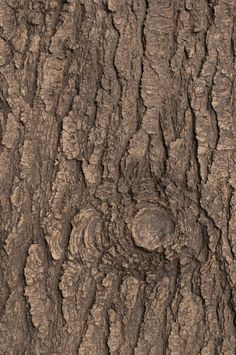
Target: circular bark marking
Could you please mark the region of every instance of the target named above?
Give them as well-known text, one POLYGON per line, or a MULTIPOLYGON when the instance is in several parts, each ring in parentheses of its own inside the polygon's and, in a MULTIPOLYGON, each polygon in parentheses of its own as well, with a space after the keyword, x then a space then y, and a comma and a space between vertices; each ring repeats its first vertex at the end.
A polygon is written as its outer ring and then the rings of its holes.
POLYGON ((145 250, 153 251, 159 247, 165 245, 166 242, 168 242, 175 229, 175 224, 166 210, 162 208, 145 208, 138 212, 135 217, 132 228, 132 234, 135 244, 140 247, 147 249, 145 250))

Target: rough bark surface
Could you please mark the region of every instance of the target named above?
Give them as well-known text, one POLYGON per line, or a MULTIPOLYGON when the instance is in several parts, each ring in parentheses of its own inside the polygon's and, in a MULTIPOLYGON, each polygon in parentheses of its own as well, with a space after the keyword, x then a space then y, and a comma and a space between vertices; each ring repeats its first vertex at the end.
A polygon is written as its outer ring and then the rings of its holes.
POLYGON ((235 354, 236 256, 236 104, 235 98, 236 6, 234 0, 0 0, 0 204, 1 224, 0 259, 0 354, 137 355, 196 355, 235 354))

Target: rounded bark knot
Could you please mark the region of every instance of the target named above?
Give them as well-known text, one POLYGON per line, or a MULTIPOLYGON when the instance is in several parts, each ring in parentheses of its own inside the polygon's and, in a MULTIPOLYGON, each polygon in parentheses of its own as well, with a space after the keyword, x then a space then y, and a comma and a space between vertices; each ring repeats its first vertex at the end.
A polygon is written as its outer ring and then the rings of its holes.
POLYGON ((160 247, 164 247, 168 245, 173 237, 173 234, 175 230, 175 224, 171 217, 169 212, 165 209, 160 207, 155 208, 151 208, 147 207, 149 208, 144 208, 137 213, 134 219, 132 227, 132 236, 135 243, 138 247, 141 247, 149 251, 157 251, 160 247))
POLYGON ((97 258, 101 257, 104 241, 104 237, 102 229, 102 223, 100 215, 96 211, 92 209, 83 209, 75 216, 72 223, 73 227, 70 238, 69 248, 70 254, 72 258, 77 257, 81 258, 84 261, 89 261, 93 262, 97 258))

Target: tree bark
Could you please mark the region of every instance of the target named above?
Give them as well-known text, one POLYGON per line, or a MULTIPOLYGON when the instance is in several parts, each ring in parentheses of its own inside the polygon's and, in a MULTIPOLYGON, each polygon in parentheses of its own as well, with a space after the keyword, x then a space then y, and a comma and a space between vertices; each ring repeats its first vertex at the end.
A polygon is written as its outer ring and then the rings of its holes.
POLYGON ((0 354, 137 355, 198 355, 235 354, 236 258, 236 104, 235 96, 236 0, 0 0, 0 196, 1 230, 0 257, 0 354))

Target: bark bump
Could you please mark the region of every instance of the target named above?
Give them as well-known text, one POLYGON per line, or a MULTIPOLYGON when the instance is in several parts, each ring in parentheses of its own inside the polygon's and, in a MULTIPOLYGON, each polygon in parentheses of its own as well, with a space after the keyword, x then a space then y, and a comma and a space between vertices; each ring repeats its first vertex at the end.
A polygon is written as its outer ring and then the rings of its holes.
POLYGON ((175 225, 173 221, 170 217, 170 213, 162 208, 144 208, 136 214, 132 228, 132 233, 134 241, 137 246, 141 247, 150 251, 154 251, 161 246, 164 246, 170 239, 175 229, 175 225))

